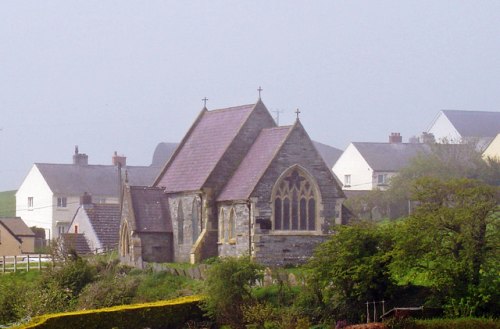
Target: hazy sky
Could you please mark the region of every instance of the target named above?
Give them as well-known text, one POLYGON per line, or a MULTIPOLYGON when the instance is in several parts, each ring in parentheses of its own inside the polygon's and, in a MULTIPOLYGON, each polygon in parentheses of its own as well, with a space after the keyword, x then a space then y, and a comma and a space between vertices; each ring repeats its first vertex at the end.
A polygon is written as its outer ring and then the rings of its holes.
POLYGON ((149 165, 158 142, 179 142, 203 106, 202 97, 208 97, 208 109, 252 103, 258 99, 257 87, 263 86, 262 99, 270 111, 280 110, 280 124, 291 124, 295 118, 294 109, 301 108, 301 121, 313 139, 343 149, 352 141, 387 141, 390 132, 400 132, 405 140, 426 130, 441 109, 454 109, 500 111, 500 1, 400 1, 268 1, 123 1, 86 0, 82 1, 25 1, 11 0, 0 3, 0 191, 17 189, 34 162, 70 163, 75 146, 88 155, 90 164, 110 164, 113 151, 126 155, 131 165, 149 165))

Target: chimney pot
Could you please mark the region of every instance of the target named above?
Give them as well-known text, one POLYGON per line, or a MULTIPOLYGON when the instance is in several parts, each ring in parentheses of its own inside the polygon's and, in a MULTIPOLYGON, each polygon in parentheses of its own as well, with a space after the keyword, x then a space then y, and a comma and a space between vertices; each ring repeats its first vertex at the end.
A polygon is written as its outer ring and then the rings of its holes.
POLYGON ((126 167, 126 157, 122 155, 121 156, 116 153, 118 152, 115 151, 113 156, 112 157, 112 164, 116 166, 125 167, 126 167))
POLYGON ((402 143, 402 138, 400 133, 397 133, 393 132, 389 137, 389 143, 402 143))
POLYGON ((86 192, 84 192, 84 193, 80 198, 80 204, 83 206, 87 206, 92 205, 92 196, 86 192))

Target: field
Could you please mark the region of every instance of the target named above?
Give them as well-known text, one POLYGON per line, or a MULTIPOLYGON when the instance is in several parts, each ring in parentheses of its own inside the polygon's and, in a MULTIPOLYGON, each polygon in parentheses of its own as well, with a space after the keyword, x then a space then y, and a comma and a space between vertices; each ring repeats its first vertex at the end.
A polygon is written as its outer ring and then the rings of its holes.
POLYGON ((8 191, 0 192, 0 217, 14 217, 15 215, 15 195, 16 191, 12 191, 8 191))

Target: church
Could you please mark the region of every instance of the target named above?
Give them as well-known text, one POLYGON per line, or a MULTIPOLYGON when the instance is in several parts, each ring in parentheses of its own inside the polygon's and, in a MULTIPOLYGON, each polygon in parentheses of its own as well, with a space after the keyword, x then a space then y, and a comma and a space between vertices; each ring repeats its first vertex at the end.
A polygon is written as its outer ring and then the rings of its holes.
POLYGON ((248 255, 257 262, 267 265, 282 265, 301 264, 311 257, 315 246, 329 238, 333 224, 342 224, 342 203, 345 198, 339 183, 317 150, 300 121, 298 110, 295 124, 288 126, 278 126, 260 98, 253 104, 213 110, 204 107, 184 137, 151 186, 131 186, 125 182, 122 193, 119 246, 121 262, 141 268, 148 262, 185 262, 198 263, 208 258, 215 257, 248 255))

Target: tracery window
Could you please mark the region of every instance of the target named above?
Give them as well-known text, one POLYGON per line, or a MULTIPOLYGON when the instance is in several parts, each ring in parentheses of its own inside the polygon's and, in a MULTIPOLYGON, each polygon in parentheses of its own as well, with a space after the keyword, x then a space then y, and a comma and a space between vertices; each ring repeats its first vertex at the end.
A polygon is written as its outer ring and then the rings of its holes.
POLYGON ((295 168, 278 181, 273 194, 273 200, 274 230, 307 230, 311 231, 316 230, 316 223, 317 197, 315 194, 315 188, 313 182, 308 179, 306 175, 300 172, 298 168, 295 168))

